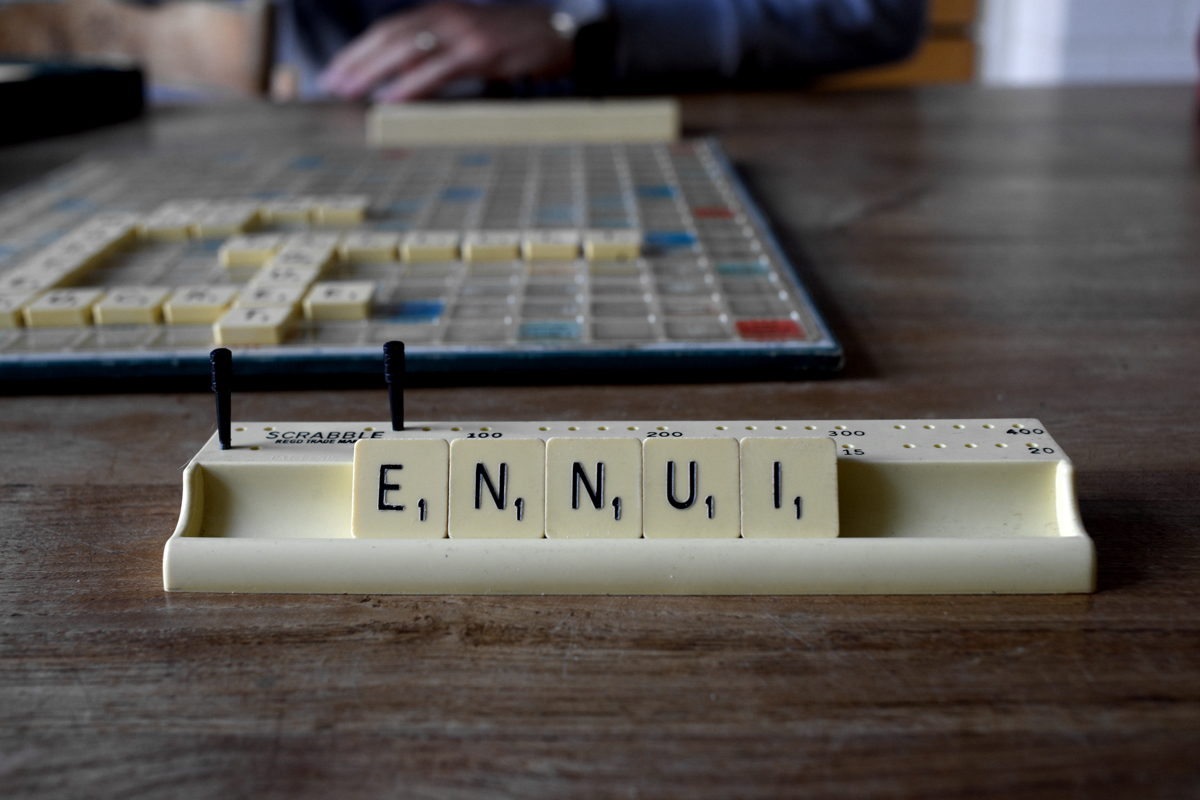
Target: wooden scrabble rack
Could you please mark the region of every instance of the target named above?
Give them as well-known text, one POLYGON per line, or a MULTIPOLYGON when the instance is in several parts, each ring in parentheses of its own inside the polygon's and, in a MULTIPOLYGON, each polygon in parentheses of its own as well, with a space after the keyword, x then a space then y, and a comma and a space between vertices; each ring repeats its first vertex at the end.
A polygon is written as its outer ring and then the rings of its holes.
POLYGON ((398 432, 385 422, 234 422, 229 450, 214 436, 186 467, 180 521, 164 552, 164 587, 169 591, 463 594, 833 594, 1063 593, 1094 591, 1095 553, 1077 512, 1072 464, 1037 419, 986 420, 451 422, 410 423, 398 432))

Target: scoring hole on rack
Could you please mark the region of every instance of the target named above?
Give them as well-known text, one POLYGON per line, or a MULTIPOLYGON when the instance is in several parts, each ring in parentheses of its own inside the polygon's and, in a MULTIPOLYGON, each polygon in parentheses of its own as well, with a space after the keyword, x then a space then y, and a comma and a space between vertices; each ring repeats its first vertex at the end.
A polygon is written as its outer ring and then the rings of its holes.
POLYGON ((422 427, 422 431, 426 431, 427 432, 432 431, 432 428, 430 427, 422 427))
POLYGON ((718 430, 727 430, 727 426, 721 425, 719 425, 715 427, 718 430))
POLYGON ((847 430, 846 426, 842 425, 836 425, 834 426, 836 430, 847 430))
POLYGON ((258 446, 251 446, 250 449, 253 450, 258 450, 261 448, 258 446))
POLYGON ((540 426, 539 429, 541 431, 547 431, 550 429, 546 426, 540 426))
POLYGON ((908 443, 903 446, 907 449, 911 449, 916 447, 916 445, 909 443, 908 443))
POLYGON ((983 428, 988 429, 994 429, 995 426, 992 424, 985 424, 984 423, 983 428))
POLYGON ((601 431, 606 431, 609 429, 608 426, 599 426, 597 429, 601 431))
POLYGON ((923 427, 930 430, 935 429, 936 426, 931 424, 927 424, 923 426, 923 427))
POLYGON ((665 431, 669 429, 665 426, 659 426, 658 425, 657 430, 661 431, 665 431))
POLYGON ((628 426, 627 430, 635 431, 638 430, 638 426, 628 426))
POLYGON ((238 431, 243 431, 246 429, 243 427, 239 427, 234 430, 238 431))
POLYGON ((804 427, 807 430, 816 430, 816 426, 809 425, 804 427))
POLYGON ((273 431, 274 429, 273 427, 269 426, 263 428, 264 431, 273 431))
POLYGON ((786 430, 786 426, 780 425, 778 425, 774 427, 777 430, 786 430))
POLYGON ((964 445, 967 448, 976 448, 977 446, 978 445, 972 443, 968 443, 964 445))
POLYGON ((461 428, 459 427, 452 427, 451 430, 456 432, 461 430, 461 428))
POLYGON ((577 431, 580 429, 576 426, 570 426, 569 425, 568 430, 573 431, 577 431))
POLYGON ((995 446, 998 448, 1003 448, 1007 447, 1007 444, 1003 443, 997 443, 995 446))
POLYGON ((749 425, 747 427, 746 425, 746 430, 755 430, 757 426, 749 425))
POLYGON ((961 424, 955 424, 953 427, 956 429, 963 429, 965 426, 961 424))
POLYGON ((943 449, 947 446, 944 444, 939 443, 932 445, 936 448, 941 449, 943 449))
POLYGON ((898 424, 893 426, 895 427, 893 428, 900 430, 906 429, 906 426, 902 424, 898 424))

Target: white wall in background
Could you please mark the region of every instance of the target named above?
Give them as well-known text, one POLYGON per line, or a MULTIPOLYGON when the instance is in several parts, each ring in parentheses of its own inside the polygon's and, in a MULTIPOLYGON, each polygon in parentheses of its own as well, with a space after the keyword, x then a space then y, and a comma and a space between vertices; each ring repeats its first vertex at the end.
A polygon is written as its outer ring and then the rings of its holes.
POLYGON ((1200 18, 1200 0, 985 0, 979 31, 981 58, 980 73, 983 83, 994 85, 1052 85, 1066 83, 1122 83, 1195 82, 1200 74, 1197 64, 1196 39, 1200 18))

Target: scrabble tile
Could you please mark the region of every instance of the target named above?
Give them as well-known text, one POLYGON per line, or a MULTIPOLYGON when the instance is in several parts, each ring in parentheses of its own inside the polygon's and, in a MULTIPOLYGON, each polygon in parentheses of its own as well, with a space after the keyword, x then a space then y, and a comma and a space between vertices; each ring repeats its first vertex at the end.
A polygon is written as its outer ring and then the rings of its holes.
POLYGON ((142 219, 139 228, 140 235, 146 239, 171 241, 184 240, 194 235, 196 224, 209 207, 207 201, 195 200, 180 200, 167 202, 142 219))
POLYGON ((356 231, 347 234, 343 239, 340 246, 340 255, 343 260, 352 263, 396 261, 399 257, 400 235, 395 233, 364 231, 356 231))
POLYGON ((102 289, 89 288, 87 289, 55 289, 47 292, 25 307, 23 311, 25 326, 30 327, 82 327, 91 325, 93 316, 93 306, 105 295, 102 289))
POLYGON ((261 266, 271 259, 284 245, 284 236, 279 234, 255 234, 236 236, 228 240, 220 247, 218 254, 221 264, 227 267, 250 267, 261 266))
POLYGON ((541 439, 455 439, 450 446, 450 488, 449 537, 454 538, 542 538, 544 534, 544 495, 545 445, 541 439))
POLYGON ((248 286, 241 291, 233 303, 233 309, 246 308, 285 308, 293 311, 300 302, 306 292, 307 286, 292 285, 294 286, 248 286))
POLYGON ((365 281, 332 281, 315 283, 303 301, 303 309, 306 318, 314 321, 363 320, 369 317, 371 303, 376 286, 375 282, 365 281))
POLYGON ((624 229, 590 230, 584 235, 584 254, 589 261, 610 261, 634 259, 640 255, 642 239, 640 231, 624 229))
POLYGON ((370 202, 370 198, 364 195, 340 195, 315 198, 315 218, 317 222, 326 225, 358 225, 365 221, 370 202))
POLYGON ((646 538, 738 538, 741 526, 738 440, 733 439, 656 438, 647 439, 643 444, 643 533, 646 538))
POLYGON ((23 308, 27 305, 36 297, 36 293, 27 293, 18 295, 0 295, 0 329, 11 329, 23 326, 23 308))
POLYGON ((89 237, 94 236, 103 243, 103 250, 109 254, 131 247, 137 239, 142 216, 131 212, 103 212, 90 218, 71 233, 89 237))
POLYGON ((336 250, 340 244, 343 235, 339 233, 316 231, 304 231, 288 234, 285 239, 284 249, 305 249, 309 248, 330 249, 336 250))
POLYGON ((459 258, 460 235, 456 232, 448 231, 421 231, 405 234, 401 244, 401 253, 405 262, 438 262, 453 261, 459 258))
POLYGON ((60 272, 41 269, 35 264, 28 263, 16 269, 0 275, 0 295, 13 295, 26 294, 53 288, 57 286, 68 282, 60 272))
POLYGON ((171 290, 164 287, 132 286, 130 287, 110 287, 102 300, 93 307, 94 322, 101 325, 122 324, 156 324, 162 321, 162 304, 171 290))
POLYGON ((49 263, 55 261, 59 262, 65 274, 69 273, 80 276, 98 265, 109 256, 108 241, 100 230, 76 231, 55 242, 34 257, 48 269, 56 269, 49 263))
POLYGON ((323 269, 306 263, 296 264, 281 263, 277 256, 260 270, 249 282, 247 288, 269 286, 298 286, 306 288, 316 281, 320 276, 323 269))
POLYGON ((295 198, 267 201, 262 206, 262 213, 265 220, 269 222, 280 223, 307 223, 314 220, 314 198, 308 197, 295 197, 295 198))
POLYGON ((190 286, 178 287, 164 303, 163 310, 166 321, 173 325, 208 324, 214 322, 222 316, 232 303, 239 292, 234 286, 218 285, 216 286, 190 286))
POLYGON ((202 238, 212 238, 233 236, 251 229, 259 222, 261 216, 259 202, 235 202, 215 203, 199 216, 195 226, 195 233, 202 238))
POLYGON ((443 439, 362 439, 355 444, 353 470, 352 532, 355 538, 443 538, 447 535, 449 446, 443 439))
POLYGON ((335 248, 331 247, 295 245, 287 245, 268 260, 264 266, 269 267, 310 269, 319 274, 323 272, 333 264, 336 252, 335 248))
POLYGON ((467 261, 510 261, 518 258, 521 241, 520 233, 513 231, 478 231, 465 234, 462 244, 463 259, 467 261))
POLYGON ((226 312, 213 326, 214 339, 219 345, 263 345, 282 344, 295 325, 295 315, 293 306, 281 307, 235 307, 226 312))
POLYGON ((580 236, 578 232, 573 230, 551 230, 547 231, 527 231, 522 241, 522 254, 526 260, 532 261, 541 260, 563 261, 572 260, 579 256, 580 248, 580 236))
POLYGON ((746 538, 835 538, 839 532, 835 443, 828 438, 747 438, 741 440, 741 497, 742 535, 746 538))
POLYGON ((546 537, 551 538, 641 538, 642 532, 642 442, 633 438, 598 439, 554 437, 546 441, 546 537))

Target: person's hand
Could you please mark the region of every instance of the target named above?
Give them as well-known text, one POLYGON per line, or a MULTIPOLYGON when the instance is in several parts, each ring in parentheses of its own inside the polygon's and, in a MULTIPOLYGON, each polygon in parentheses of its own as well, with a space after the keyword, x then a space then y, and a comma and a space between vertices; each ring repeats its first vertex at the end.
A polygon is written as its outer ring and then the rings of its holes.
POLYGON ((573 46, 550 25, 550 9, 540 4, 512 3, 477 5, 446 0, 382 18, 341 51, 320 78, 322 89, 343 97, 359 98, 373 91, 376 101, 395 102, 433 96, 449 82, 465 77, 499 80, 527 77, 552 77, 568 73, 573 60, 573 46))

